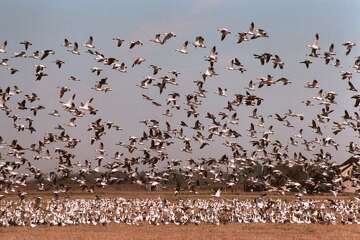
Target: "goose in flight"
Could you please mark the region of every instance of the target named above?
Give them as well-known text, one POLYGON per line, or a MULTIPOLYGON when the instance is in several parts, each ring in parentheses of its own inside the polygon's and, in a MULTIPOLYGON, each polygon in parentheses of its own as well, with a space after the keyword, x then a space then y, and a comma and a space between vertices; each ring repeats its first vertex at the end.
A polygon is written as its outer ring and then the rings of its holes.
POLYGON ((6 59, 1 59, 0 64, 0 66, 8 66, 9 59, 5 58, 6 59))
POLYGON ((228 34, 232 34, 231 33, 227 28, 219 28, 218 30, 221 34, 221 41, 223 41, 228 34))
POLYGON ((0 44, 0 53, 6 53, 7 41, 6 39, 1 46, 0 44))
POLYGON ((73 105, 74 104, 73 102, 76 96, 76 94, 73 94, 71 98, 66 102, 65 103, 60 101, 61 104, 62 102, 62 106, 66 109, 70 109, 73 105))
POLYGON ((12 75, 18 72, 19 70, 11 67, 7 69, 9 70, 11 75, 12 75))
POLYGON ((72 43, 66 38, 65 37, 63 46, 67 48, 71 48, 72 47, 72 43))
POLYGON ((257 29, 256 32, 256 36, 255 34, 256 38, 259 37, 269 37, 269 35, 265 30, 261 29, 257 29))
POLYGON ((360 104, 360 95, 355 95, 351 97, 351 99, 355 99, 354 107, 358 107, 360 104))
POLYGON ((126 73, 127 72, 127 68, 128 68, 126 64, 123 62, 122 62, 119 67, 118 70, 121 72, 126 73))
POLYGON ((67 91, 70 91, 70 88, 65 86, 61 87, 62 88, 58 87, 56 88, 60 88, 60 92, 59 93, 59 98, 61 99, 67 91))
POLYGON ((141 81, 140 85, 136 85, 144 89, 148 89, 149 84, 153 83, 151 82, 155 80, 156 79, 150 76, 146 76, 144 80, 141 81))
POLYGON ((181 73, 175 70, 170 71, 168 72, 170 73, 176 77, 177 78, 180 74, 181 73))
POLYGON ((11 58, 25 57, 26 57, 26 52, 24 51, 20 51, 22 52, 15 52, 13 57, 11 58))
POLYGON ((254 22, 251 22, 249 27, 249 31, 246 33, 251 36, 255 36, 255 31, 256 33, 255 29, 255 25, 254 22))
POLYGON ((277 82, 281 82, 284 84, 282 85, 287 85, 291 83, 293 83, 287 79, 288 78, 282 77, 277 80, 275 81, 277 82))
POLYGON ((165 42, 174 37, 176 37, 176 34, 173 32, 168 32, 170 33, 165 33, 165 35, 162 41, 161 42, 162 45, 166 43, 165 42))
POLYGON ((237 44, 240 44, 241 43, 249 40, 248 36, 246 32, 240 32, 239 34, 238 32, 238 37, 237 44))
POLYGON ((139 40, 135 40, 137 41, 131 41, 129 48, 132 49, 136 46, 142 46, 143 44, 144 43, 139 40))
POLYGON ((116 41, 116 45, 117 47, 121 47, 123 43, 125 40, 124 40, 119 37, 112 38, 114 39, 112 40, 116 41))
POLYGON ((213 47, 210 52, 210 55, 206 57, 205 58, 206 61, 208 61, 213 64, 213 63, 217 62, 217 56, 218 54, 216 50, 216 46, 213 46, 213 47))
POLYGON ((91 88, 97 90, 95 91, 105 92, 105 93, 109 91, 113 91, 112 90, 109 86, 107 82, 107 77, 100 79, 100 81, 97 81, 94 88, 91 88))
POLYGON ((150 97, 144 94, 142 94, 142 96, 145 100, 150 101, 154 100, 150 97))
POLYGON ((312 60, 306 59, 298 63, 301 63, 305 64, 306 68, 309 68, 310 64, 314 63, 311 61, 312 60))
POLYGON ((342 70, 341 75, 342 80, 347 80, 345 79, 351 80, 352 76, 352 72, 347 71, 343 71, 342 70))
POLYGON ((319 35, 317 32, 315 35, 315 39, 312 44, 308 44, 307 47, 311 49, 311 54, 309 55, 313 57, 317 57, 320 55, 316 52, 319 50, 320 50, 319 41, 319 35))
POLYGON ((353 66, 353 67, 357 73, 360 73, 360 55, 355 62, 353 66))
POLYGON ((212 62, 210 62, 211 64, 206 70, 204 74, 202 75, 206 78, 207 77, 217 76, 218 75, 215 71, 215 69, 212 62))
POLYGON ((70 52, 76 55, 80 55, 79 47, 77 42, 74 42, 73 49, 71 50, 67 50, 70 52))
POLYGON ((279 114, 275 113, 275 117, 274 118, 279 121, 281 122, 286 120, 285 119, 287 118, 287 115, 284 115, 282 118, 279 114))
POLYGON ((32 93, 29 95, 30 94, 25 94, 25 98, 26 97, 28 101, 32 102, 40 100, 40 99, 36 93, 32 93))
POLYGON ((7 58, 3 58, 2 60, 1 58, 0 65, 1 66, 9 66, 9 59, 7 58))
POLYGON ((242 72, 242 73, 247 70, 245 69, 243 64, 239 61, 239 59, 235 57, 235 58, 231 60, 230 65, 229 67, 226 67, 226 69, 231 70, 237 70, 242 72))
POLYGON ((135 59, 132 65, 133 68, 135 65, 139 65, 145 61, 145 59, 140 57, 139 57, 135 59))
POLYGON ((92 112, 94 109, 90 104, 91 104, 94 99, 95 98, 91 98, 86 102, 84 103, 86 104, 81 103, 80 105, 82 105, 78 108, 80 109, 92 112))
POLYGON ((56 109, 52 112, 48 114, 55 117, 60 117, 60 115, 58 111, 58 110, 57 111, 56 109))
POLYGON ((329 64, 330 61, 334 59, 334 57, 336 54, 334 50, 334 44, 331 44, 329 47, 329 51, 324 52, 324 57, 323 57, 325 60, 325 64, 329 64))
POLYGON ((217 92, 215 92, 217 95, 222 96, 227 96, 226 93, 227 89, 225 87, 224 89, 220 87, 218 87, 217 90, 217 92))
POLYGON ((68 78, 68 80, 75 81, 80 81, 80 79, 72 75, 68 78))
POLYGON ((154 39, 149 40, 154 43, 162 44, 161 35, 162 34, 156 34, 154 39))
POLYGON ((190 42, 186 41, 185 41, 180 49, 176 49, 176 51, 181 53, 184 54, 188 54, 188 43, 190 42))
POLYGON ((248 84, 248 87, 245 87, 245 89, 251 91, 255 91, 255 86, 256 86, 251 79, 248 84))
POLYGON ((99 74, 104 70, 98 67, 92 67, 91 70, 92 73, 96 73, 97 76, 101 75, 99 74))
POLYGON ((351 41, 347 41, 341 45, 344 46, 346 49, 346 53, 344 54, 349 55, 353 47, 356 46, 356 43, 355 43, 351 41))
POLYGON ((75 127, 78 125, 74 122, 76 121, 76 117, 74 117, 70 119, 68 123, 68 126, 71 127, 75 127))
POLYGON ((347 90, 357 92, 358 91, 355 87, 351 82, 352 81, 348 81, 349 88, 347 88, 347 90))
POLYGON ((40 72, 36 72, 35 77, 36 75, 36 81, 40 81, 43 77, 48 76, 48 74, 42 71, 38 71, 40 72))
POLYGON ((162 68, 158 66, 151 64, 150 66, 153 70, 153 75, 159 74, 158 73, 162 68))
POLYGON ((306 83, 305 87, 308 88, 319 88, 319 84, 317 80, 315 78, 313 81, 309 82, 306 83))
POLYGON ((29 58, 38 59, 40 58, 40 51, 38 50, 34 51, 36 52, 32 52, 34 53, 30 56, 29 57, 29 58))
MULTIPOLYGON (((119 61, 115 58, 111 57, 109 58, 104 58, 102 62, 106 65, 111 65, 119 61)), ((99 62, 101 62, 100 60, 99 62)))
POLYGON ((58 67, 60 70, 61 67, 65 62, 61 60, 56 60, 55 63, 58 67))
POLYGON ((273 67, 275 70, 278 65, 280 69, 283 69, 284 63, 278 55, 274 55, 274 58, 272 59, 273 65, 273 67))
POLYGON ((264 64, 269 62, 272 56, 272 54, 268 53, 264 53, 260 55, 254 54, 253 55, 255 58, 260 60, 261 65, 265 65, 264 64))
POLYGON ((265 85, 270 86, 277 83, 276 82, 276 81, 273 80, 273 75, 272 77, 269 73, 267 76, 268 77, 262 77, 257 79, 260 80, 258 87, 259 88, 261 88, 265 85))
POLYGON ((46 66, 41 64, 37 64, 39 65, 35 65, 35 73, 38 73, 45 70, 46 66))
POLYGON ((300 129, 298 134, 295 134, 294 137, 299 138, 303 138, 303 129, 300 129))
POLYGON ((198 36, 195 38, 195 42, 193 43, 194 47, 205 48, 206 48, 205 44, 205 40, 202 36, 198 36))
POLYGON ((340 68, 341 67, 341 63, 339 59, 335 59, 335 64, 333 65, 337 68, 340 68))
POLYGON ((89 48, 95 48, 94 44, 93 43, 94 41, 92 36, 90 36, 88 40, 87 40, 83 46, 89 48))
POLYGON ((24 42, 20 42, 20 44, 24 45, 26 51, 27 49, 28 51, 29 46, 32 46, 32 43, 29 41, 22 41, 24 42))

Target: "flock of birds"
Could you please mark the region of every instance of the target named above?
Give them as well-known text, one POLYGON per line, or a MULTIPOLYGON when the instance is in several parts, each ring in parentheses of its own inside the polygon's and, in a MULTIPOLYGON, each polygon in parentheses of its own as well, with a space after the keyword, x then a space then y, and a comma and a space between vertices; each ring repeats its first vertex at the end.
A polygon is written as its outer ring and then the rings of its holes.
MULTIPOLYGON (((308 109, 315 105, 321 106, 321 110, 310 119, 292 110, 266 116, 257 109, 267 100, 257 94, 259 88, 271 89, 273 85, 291 86, 292 82, 286 77, 276 78, 269 74, 248 82, 248 86, 240 93, 228 97, 226 88, 220 86, 212 97, 206 87, 209 80, 218 76, 218 51, 216 46, 210 46, 204 36, 196 36, 194 41, 186 41, 177 49, 171 50, 186 56, 199 49, 209 49, 209 55, 203 59, 209 64, 194 82, 195 89, 184 93, 168 90, 180 86, 181 72, 174 70, 166 71, 160 66, 146 62, 146 57, 138 57, 129 63, 103 53, 95 44, 95 40, 92 36, 83 44, 65 39, 62 47, 66 54, 75 58, 92 57, 94 65, 90 70, 98 79, 91 88, 94 96, 84 102, 79 102, 77 89, 68 87, 64 81, 58 88, 58 107, 50 110, 46 101, 36 92, 27 92, 18 85, 0 87, 0 111, 2 121, 10 121, 19 136, 15 139, 9 139, 4 135, 0 137, 0 199, 11 193, 18 193, 20 200, 26 198, 27 193, 22 190, 30 183, 41 191, 52 191, 56 197, 78 187, 87 192, 126 181, 142 186, 147 185, 166 188, 171 178, 180 173, 186 184, 176 186, 175 193, 179 193, 186 188, 195 193, 201 182, 220 186, 214 196, 220 196, 222 190, 245 182, 250 186, 261 185, 263 190, 282 193, 297 192, 304 194, 331 190, 335 195, 342 190, 343 177, 336 171, 336 164, 329 149, 343 147, 333 137, 348 128, 360 135, 360 116, 357 111, 352 112, 345 110, 340 120, 333 119, 331 115, 335 111, 337 92, 320 89, 320 82, 316 80, 305 83, 305 88, 319 89, 313 97, 303 102, 308 109), (132 136, 115 144, 118 151, 110 154, 103 140, 109 132, 116 133, 124 129, 114 121, 101 118, 101 107, 96 105, 96 94, 112 94, 111 81, 104 74, 104 69, 125 74, 146 64, 151 68, 151 72, 135 85, 142 89, 144 101, 154 105, 155 111, 161 113, 159 119, 146 119, 139 121, 146 129, 140 136, 132 136), (37 133, 41 127, 37 122, 37 116, 46 114, 56 129, 44 129, 46 133, 29 145, 22 144, 22 134, 37 133), (194 160, 192 153, 194 148, 206 151, 215 142, 221 141, 228 152, 220 157, 202 157, 194 160), (301 123, 302 128, 298 129, 298 134, 289 137, 287 142, 276 139, 276 127, 294 128, 294 121, 301 123), (202 104, 208 99, 226 99, 226 103, 221 111, 202 113, 202 104), (84 117, 91 119, 91 124, 86 128, 92 137, 88 139, 71 134, 72 129, 79 127, 79 119, 84 117), (88 142, 91 148, 96 145, 96 157, 86 160, 76 154, 80 142, 88 142), (241 121, 237 111, 240 107, 250 109, 249 118, 253 120, 246 131, 240 130, 241 121), (170 158, 168 148, 172 146, 180 146, 186 157, 179 159, 170 158), (297 169, 308 174, 300 181, 295 180, 283 169, 297 169), (44 160, 56 166, 50 172, 42 171, 41 166, 44 160), (151 97, 145 92, 151 88, 159 89, 158 96, 151 97), (315 138, 304 138, 303 127, 314 133, 315 138), (172 116, 182 113, 188 118, 181 121, 172 116), (302 147, 299 153, 288 149, 293 146, 302 147), (247 146, 240 144, 238 139, 249 139, 247 146), (332 134, 325 133, 323 128, 332 128, 332 134), (95 176, 93 181, 89 180, 91 176, 95 176)), ((13 58, 34 62, 34 84, 48 79, 48 65, 56 64, 59 72, 63 70, 63 66, 72 63, 58 58, 55 50, 49 49, 31 51, 33 44, 29 41, 19 42, 23 47, 16 53, 7 53, 8 42, 4 41, 0 46, 0 70, 7 70, 11 76, 23 70, 12 64, 13 58)), ((352 66, 346 71, 340 70, 346 68, 338 57, 333 43, 328 49, 320 47, 320 37, 317 33, 313 42, 304 46, 310 51, 306 58, 300 61, 305 71, 316 60, 339 70, 339 77, 354 95, 349 100, 353 101, 355 109, 360 103, 360 95, 352 81, 353 73, 360 73, 360 57, 356 57, 352 66)), ((263 41, 270 36, 268 32, 251 24, 248 31, 238 33, 236 44, 245 44, 250 41, 263 41)), ((266 52, 252 55, 260 65, 272 64, 276 72, 286 68, 286 62, 280 55, 266 52)), ((120 37, 113 38, 115 48, 141 48, 145 43, 139 40, 127 41, 120 37)), ((150 42, 166 48, 167 43, 179 37, 173 32, 156 35, 150 42)), ((235 56, 224 69, 242 73, 249 69, 235 56)), ((360 154, 360 147, 351 138, 345 149, 353 156, 360 154)), ((219 28, 220 41, 228 41, 232 32, 226 28, 219 28)), ((345 55, 350 56, 356 44, 350 40, 343 44, 345 55)), ((81 81, 79 77, 70 75, 68 81, 81 81)), ((357 186, 359 179, 352 176, 351 181, 357 186)))
POLYGON ((213 200, 199 199, 178 200, 173 202, 165 199, 133 199, 115 198, 63 200, 55 199, 45 202, 38 197, 34 200, 9 201, 0 208, 0 226, 6 227, 13 226, 27 226, 34 227, 43 225, 54 226, 79 225, 106 225, 111 223, 132 225, 147 224, 155 225, 174 224, 178 225, 193 224, 206 224, 251 223, 294 224, 360 224, 360 199, 354 200, 336 200, 330 201, 304 199, 296 201, 285 201, 280 199, 274 200, 266 198, 257 198, 252 200, 226 199, 217 199, 213 200))

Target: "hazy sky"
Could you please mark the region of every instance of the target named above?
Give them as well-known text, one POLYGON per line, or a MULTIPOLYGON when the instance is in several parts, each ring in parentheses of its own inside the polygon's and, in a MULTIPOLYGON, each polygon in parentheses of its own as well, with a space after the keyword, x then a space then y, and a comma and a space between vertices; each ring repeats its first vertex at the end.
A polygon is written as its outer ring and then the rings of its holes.
MULTIPOLYGON (((144 119, 166 119, 160 114, 165 111, 165 107, 158 108, 143 100, 141 94, 147 94, 165 105, 166 94, 176 91, 181 93, 180 105, 184 106, 185 95, 195 90, 193 81, 200 79, 208 64, 204 59, 209 53, 211 47, 215 45, 219 53, 219 60, 215 67, 220 76, 210 79, 205 86, 209 94, 199 109, 200 113, 224 111, 223 107, 237 93, 243 94, 249 81, 270 74, 277 78, 286 77, 293 83, 289 86, 264 87, 255 92, 266 100, 258 109, 265 116, 272 113, 284 113, 290 108, 306 116, 303 123, 292 119, 295 129, 290 129, 268 118, 266 126, 273 125, 278 134, 273 137, 287 143, 289 136, 297 133, 299 128, 306 128, 323 106, 305 107, 300 101, 316 95, 317 90, 303 88, 305 82, 317 79, 324 90, 338 92, 336 110, 331 116, 334 121, 341 121, 340 116, 346 108, 353 113, 351 97, 353 93, 346 91, 347 83, 340 79, 340 70, 324 64, 322 59, 316 59, 308 70, 299 62, 310 52, 305 46, 312 42, 317 31, 320 35, 321 50, 326 50, 334 42, 337 56, 342 62, 344 70, 350 70, 356 56, 360 55, 360 46, 355 47, 347 58, 342 42, 350 40, 360 43, 360 1, 314 1, 310 0, 296 1, 281 0, 265 1, 225 1, 221 0, 193 1, 32 1, 11 1, 1 1, 0 16, 0 42, 8 40, 7 54, 1 54, 0 59, 24 49, 19 42, 27 39, 34 44, 29 51, 52 49, 57 53, 44 61, 49 76, 35 83, 34 66, 40 61, 27 59, 10 59, 11 66, 20 70, 17 74, 11 75, 0 67, 0 88, 17 85, 23 90, 23 94, 34 92, 38 93, 42 104, 47 108, 34 117, 37 133, 31 135, 27 132, 18 133, 12 126, 12 122, 0 111, 0 133, 7 142, 16 137, 25 145, 41 140, 46 132, 53 132, 56 124, 66 125, 71 114, 61 111, 62 117, 54 119, 47 114, 54 109, 62 110, 57 97, 58 91, 57 86, 69 86, 72 91, 64 96, 65 101, 75 92, 77 105, 95 96, 93 104, 99 111, 97 116, 87 116, 78 120, 79 127, 68 131, 74 137, 81 138, 82 142, 76 151, 79 161, 86 159, 92 160, 97 156, 94 147, 89 148, 90 135, 85 131, 90 123, 98 118, 118 123, 125 131, 108 133, 103 140, 110 156, 116 151, 126 152, 124 148, 112 146, 119 140, 125 143, 130 135, 140 136, 144 126, 137 121, 144 119), (96 48, 108 56, 116 57, 130 65, 136 57, 144 57, 146 62, 125 74, 113 71, 95 61, 81 45, 81 56, 74 56, 62 46, 64 38, 83 44, 90 35, 94 36, 96 48), (144 91, 136 86, 147 75, 151 74, 150 63, 163 67, 162 75, 171 70, 180 71, 179 86, 168 86, 166 92, 159 96, 156 86, 144 91), (270 37, 236 45, 237 33, 247 31, 251 21, 258 27, 269 32, 270 37), (273 70, 271 64, 262 67, 252 55, 268 52, 280 55, 285 62, 284 70, 273 70), (104 94, 90 89, 99 78, 89 71, 94 66, 105 68, 101 76, 108 77, 112 92, 104 94), (208 47, 204 49, 189 48, 189 55, 182 55, 174 51, 186 40, 193 41, 198 34, 204 36, 208 47), (178 36, 162 46, 148 42, 158 33, 164 33, 174 31, 178 36), (244 74, 224 70, 234 56, 240 59, 247 70, 244 74), (221 27, 227 27, 233 32, 222 43, 217 30, 221 27), (213 93, 217 87, 228 88, 228 97, 220 97, 213 93), (129 51, 129 41, 140 39, 145 45, 129 51), (116 48, 113 39, 116 35, 126 40, 124 47, 116 48), (60 71, 53 62, 57 59, 65 60, 65 64, 60 71), (79 77, 81 82, 71 82, 66 79, 71 75, 79 77)), ((335 160, 340 161, 349 156, 344 149, 350 140, 358 141, 358 137, 347 129, 334 138, 342 146, 335 160)), ((219 156, 226 151, 219 140, 199 152, 197 144, 194 145, 194 157, 205 156, 219 156)), ((253 108, 241 106, 237 109, 241 124, 236 129, 245 136, 250 122, 248 116, 253 108)), ((180 144, 169 148, 170 158, 189 159, 192 155, 178 151, 184 146, 180 144)), ((182 120, 193 126, 194 118, 186 119, 186 111, 180 110, 170 121, 174 127, 182 120)), ((352 83, 360 89, 359 74, 354 73, 352 83)), ((36 164, 47 169, 51 164, 41 160, 36 164)), ((304 134, 306 138, 316 137, 308 128, 304 134)), ((250 138, 244 137, 238 141, 246 147, 250 138)), ((22 95, 12 99, 12 106, 16 106, 15 100, 23 99, 22 95)), ((201 116, 199 120, 209 126, 210 122, 201 116)), ((31 113, 15 111, 19 115, 25 117, 31 113)), ((189 130, 186 134, 190 139, 194 132, 189 130)), ((330 124, 326 126, 325 134, 332 128, 330 124)), ((293 150, 301 151, 302 146, 293 150)))

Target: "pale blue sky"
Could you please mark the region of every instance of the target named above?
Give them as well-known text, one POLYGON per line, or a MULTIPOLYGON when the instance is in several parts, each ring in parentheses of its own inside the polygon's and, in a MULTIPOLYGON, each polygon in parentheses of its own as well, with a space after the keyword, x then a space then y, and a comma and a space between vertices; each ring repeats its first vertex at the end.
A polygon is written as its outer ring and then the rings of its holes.
MULTIPOLYGON (((156 64, 166 70, 178 70, 181 74, 178 87, 169 86, 168 92, 178 91, 183 95, 195 89, 192 81, 200 78, 200 72, 206 69, 207 63, 203 59, 208 53, 211 46, 216 45, 219 53, 219 62, 216 66, 220 75, 210 80, 206 87, 209 92, 209 96, 199 110, 203 112, 209 111, 218 112, 225 106, 227 99, 212 94, 218 86, 229 88, 228 95, 245 92, 244 88, 248 82, 269 73, 277 78, 286 77, 294 83, 288 87, 278 86, 260 89, 256 92, 267 101, 258 108, 260 112, 267 114, 276 112, 283 113, 290 108, 297 112, 305 113, 306 118, 304 124, 308 125, 316 112, 320 112, 321 106, 306 109, 300 101, 315 95, 316 91, 303 88, 305 82, 318 79, 322 88, 339 92, 337 109, 333 116, 338 122, 345 107, 353 112, 351 97, 352 93, 346 91, 346 82, 341 82, 339 69, 327 66, 319 59, 308 70, 299 63, 309 52, 306 47, 313 39, 316 32, 320 33, 320 43, 323 51, 333 42, 346 71, 349 70, 354 58, 360 54, 359 46, 355 47, 350 56, 346 57, 341 43, 350 40, 360 43, 360 1, 312 1, 308 0, 300 1, 275 0, 271 1, 223 1, 217 0, 197 1, 12 1, 1 1, 0 17, 1 41, 8 40, 8 52, 12 53, 23 49, 18 43, 24 40, 30 40, 33 44, 30 51, 52 49, 56 51, 56 55, 49 58, 46 63, 49 76, 40 82, 34 82, 33 67, 39 61, 19 59, 11 59, 11 65, 21 70, 14 76, 10 76, 6 71, 0 70, 1 87, 18 84, 26 93, 33 91, 39 93, 42 103, 48 108, 37 116, 34 124, 38 131, 34 136, 23 132, 21 141, 26 144, 41 139, 46 132, 52 131, 55 123, 65 124, 71 116, 65 112, 60 119, 49 118, 47 113, 55 109, 61 109, 58 103, 56 86, 68 85, 77 95, 77 104, 95 95, 94 106, 100 109, 99 116, 78 119, 79 127, 70 131, 76 137, 86 136, 78 151, 79 160, 94 159, 96 155, 89 147, 86 129, 89 123, 98 117, 119 123, 126 131, 118 133, 110 133, 103 139, 111 155, 117 150, 126 151, 112 146, 113 142, 120 140, 125 141, 131 135, 140 135, 143 127, 137 121, 146 118, 159 118, 159 109, 142 100, 141 94, 145 93, 164 103, 164 96, 158 97, 156 88, 144 91, 135 86, 150 72, 149 65, 156 64), (83 44, 90 35, 94 36, 96 47, 106 55, 114 56, 130 65, 135 58, 141 56, 145 58, 147 62, 124 74, 105 69, 103 75, 108 77, 113 91, 105 95, 97 93, 90 89, 97 79, 89 70, 92 66, 100 66, 86 52, 76 57, 65 51, 62 45, 64 37, 83 44), (271 37, 267 39, 261 39, 238 45, 236 43, 237 33, 247 30, 252 20, 258 28, 266 29, 271 37), (261 67, 251 54, 264 52, 278 53, 286 63, 284 70, 273 70, 270 65, 261 67), (174 51, 186 40, 193 41, 196 35, 203 35, 209 47, 205 49, 195 49, 190 47, 188 56, 183 56, 174 51), (178 35, 164 46, 158 46, 148 42, 155 34, 173 31, 178 35), (238 57, 248 71, 242 75, 224 70, 233 57, 238 57), (222 43, 217 31, 218 27, 227 27, 233 32, 222 43), (129 51, 128 47, 129 41, 138 39, 144 42, 143 47, 129 51), (125 47, 116 48, 112 39, 116 36, 120 36, 126 40, 125 47), (53 63, 58 58, 66 62, 60 72, 53 63), (70 82, 66 80, 69 75, 79 76, 81 82, 70 82)), ((8 141, 21 135, 11 128, 11 122, 0 112, 1 135, 8 141)), ((349 155, 344 151, 349 139, 358 140, 349 129, 335 137, 342 146, 337 156, 341 161, 349 155)), ((287 143, 288 134, 294 134, 301 126, 298 121, 292 121, 297 127, 290 130, 269 119, 268 125, 274 124, 278 133, 276 137, 287 143)), ((238 129, 244 136, 249 125, 248 116, 252 108, 241 106, 238 111, 241 123, 238 129)), ((225 151, 219 141, 205 151, 194 151, 194 156, 218 156, 225 151)), ((170 158, 188 158, 192 156, 178 151, 182 144, 169 149, 170 158)), ((193 120, 186 120, 185 111, 178 112, 172 121, 173 126, 183 120, 192 125, 193 120)), ((352 82, 360 89, 359 74, 354 74, 352 82)), ((245 138, 239 141, 246 147, 249 138, 245 138)), ((307 138, 316 137, 309 132, 307 138)), ((209 122, 199 118, 208 126, 209 122)), ((188 136, 192 137, 192 132, 188 130, 188 136)), ((180 103, 184 103, 184 97, 180 103)))

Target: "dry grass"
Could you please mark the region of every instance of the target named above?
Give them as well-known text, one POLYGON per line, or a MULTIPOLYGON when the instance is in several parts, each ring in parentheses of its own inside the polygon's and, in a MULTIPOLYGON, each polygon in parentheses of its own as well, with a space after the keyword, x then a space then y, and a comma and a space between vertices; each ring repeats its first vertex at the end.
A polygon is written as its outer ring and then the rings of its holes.
POLYGON ((54 240, 73 239, 79 240, 83 239, 92 240, 133 239, 149 240, 152 239, 169 239, 173 240, 188 239, 206 240, 217 239, 244 239, 248 240, 281 239, 289 239, 300 240, 311 239, 322 240, 337 239, 356 240, 360 239, 360 225, 281 225, 265 224, 233 224, 216 226, 214 225, 191 225, 183 226, 169 225, 153 226, 149 225, 133 226, 122 224, 111 224, 106 226, 77 226, 55 227, 39 227, 33 228, 27 227, 23 227, 0 228, 0 239, 15 240, 37 240, 50 239, 54 240))

